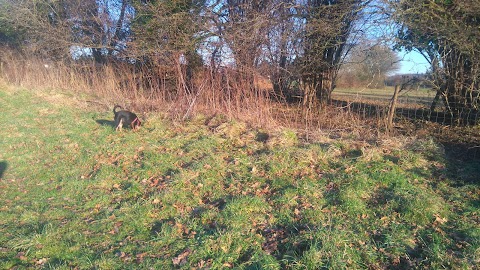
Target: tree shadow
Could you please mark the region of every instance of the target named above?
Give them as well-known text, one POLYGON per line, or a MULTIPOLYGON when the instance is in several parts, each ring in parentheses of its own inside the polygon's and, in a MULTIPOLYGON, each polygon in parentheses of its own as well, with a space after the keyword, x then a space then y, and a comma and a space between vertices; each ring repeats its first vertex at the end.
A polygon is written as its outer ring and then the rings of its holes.
POLYGON ((480 185, 480 180, 478 176, 480 175, 480 152, 478 148, 470 149, 461 144, 452 143, 451 145, 444 145, 446 160, 446 167, 448 176, 455 181, 457 186, 461 186, 467 184, 472 184, 478 186, 480 185))
MULTIPOLYGON (((403 120, 400 128, 396 130, 402 134, 427 134, 433 137, 436 141, 444 146, 445 152, 448 159, 453 161, 458 160, 463 161, 480 160, 480 136, 476 127, 467 124, 476 123, 480 117, 480 113, 464 115, 464 125, 457 124, 454 118, 449 114, 445 112, 430 112, 430 110, 425 108, 405 108, 398 106, 395 111, 395 115, 396 121, 400 119, 403 120)), ((351 102, 334 99, 331 104, 344 110, 368 117, 384 119, 388 111, 388 105, 382 104, 371 104, 367 102, 351 102)))
POLYGON ((6 170, 8 166, 8 163, 5 161, 1 161, 0 164, 0 179, 2 179, 3 175, 6 170))

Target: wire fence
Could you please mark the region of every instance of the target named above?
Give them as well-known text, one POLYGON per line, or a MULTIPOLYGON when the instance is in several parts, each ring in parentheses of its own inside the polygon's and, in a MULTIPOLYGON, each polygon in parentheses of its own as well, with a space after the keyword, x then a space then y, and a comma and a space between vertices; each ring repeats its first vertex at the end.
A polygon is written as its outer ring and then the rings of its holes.
MULTIPOLYGON (((436 101, 436 106, 431 107, 436 94, 431 91, 423 90, 423 92, 408 91, 405 93, 400 93, 396 101, 394 116, 394 122, 402 119, 430 121, 444 125, 459 126, 468 124, 473 125, 480 123, 480 110, 467 109, 459 110, 456 115, 449 112, 441 100, 436 101)), ((388 92, 379 94, 365 93, 346 93, 335 94, 331 105, 341 108, 346 111, 353 112, 365 118, 377 118, 381 120, 386 118, 391 107, 393 94, 388 92)))

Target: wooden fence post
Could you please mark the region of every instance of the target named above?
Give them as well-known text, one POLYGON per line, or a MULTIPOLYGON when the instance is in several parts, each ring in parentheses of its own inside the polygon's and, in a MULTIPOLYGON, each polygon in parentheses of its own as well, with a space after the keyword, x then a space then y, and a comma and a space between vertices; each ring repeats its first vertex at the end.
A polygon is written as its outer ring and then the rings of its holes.
POLYGON ((388 133, 392 133, 393 131, 393 119, 395 112, 398 94, 400 89, 399 85, 395 85, 395 88, 388 113, 387 123, 386 124, 388 133))

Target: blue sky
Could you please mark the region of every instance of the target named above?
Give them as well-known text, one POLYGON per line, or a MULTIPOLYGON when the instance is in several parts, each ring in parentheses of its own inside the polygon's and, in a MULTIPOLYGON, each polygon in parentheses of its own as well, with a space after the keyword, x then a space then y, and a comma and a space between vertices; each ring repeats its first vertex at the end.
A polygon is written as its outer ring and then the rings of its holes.
POLYGON ((407 53, 404 51, 399 53, 399 54, 402 58, 401 64, 401 68, 395 73, 398 74, 409 74, 413 73, 417 74, 425 73, 429 67, 428 63, 422 55, 415 51, 414 51, 407 53))

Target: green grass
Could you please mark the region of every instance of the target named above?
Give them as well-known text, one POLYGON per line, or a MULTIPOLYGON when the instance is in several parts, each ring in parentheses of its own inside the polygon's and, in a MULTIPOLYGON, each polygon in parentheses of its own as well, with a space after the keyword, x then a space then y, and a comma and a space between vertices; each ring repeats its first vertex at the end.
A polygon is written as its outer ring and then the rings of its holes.
MULTIPOLYGON (((151 114, 141 131, 116 133, 111 126, 100 124, 112 118, 112 112, 83 109, 65 95, 53 100, 24 89, 2 87, 0 94, 2 117, 0 124, 0 163, 5 169, 0 184, 0 268, 91 269, 117 269, 224 268, 253 269, 432 268, 473 269, 480 260, 479 197, 478 182, 462 182, 462 176, 450 174, 453 164, 448 163, 439 147, 430 140, 405 139, 399 146, 380 143, 359 147, 350 139, 311 143, 302 143, 293 130, 270 131, 249 129, 244 123, 228 122, 220 116, 210 120, 200 116, 179 125, 151 114)), ((463 173, 475 174, 479 171, 478 162, 471 162, 463 173)))
MULTIPOLYGON (((394 87, 387 87, 384 89, 377 89, 365 88, 361 89, 357 88, 342 88, 336 89, 332 94, 334 98, 341 99, 351 100, 356 101, 367 101, 388 102, 392 99, 394 92, 394 87)), ((436 93, 430 89, 426 88, 421 88, 417 89, 402 90, 399 94, 398 100, 402 103, 413 105, 419 104, 422 105, 430 105, 434 98, 436 93)))

